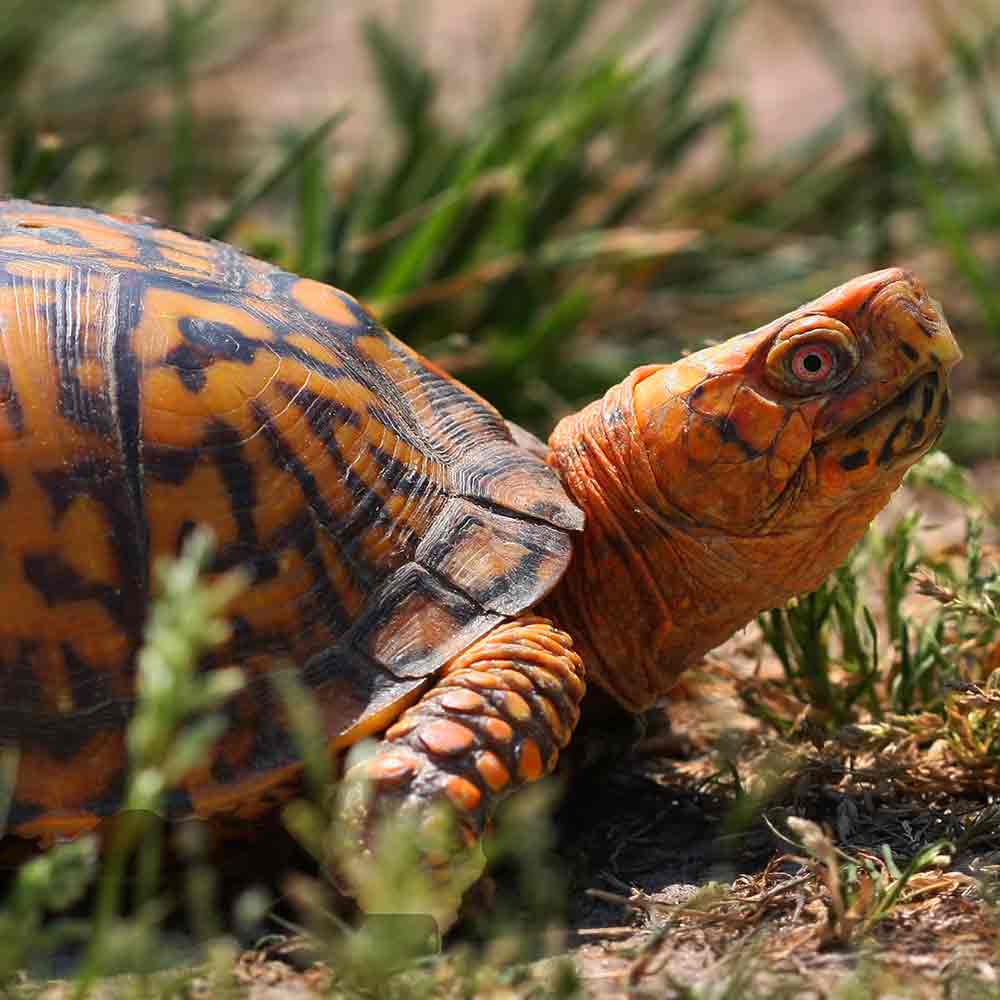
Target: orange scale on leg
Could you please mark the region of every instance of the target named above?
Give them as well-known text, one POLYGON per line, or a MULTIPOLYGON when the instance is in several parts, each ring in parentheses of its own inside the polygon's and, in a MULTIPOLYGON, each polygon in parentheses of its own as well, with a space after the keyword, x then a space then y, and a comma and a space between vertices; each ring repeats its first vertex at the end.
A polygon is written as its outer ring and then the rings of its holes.
POLYGON ((457 755, 471 748, 476 740, 473 732, 461 725, 446 719, 441 719, 428 724, 422 727, 419 732, 419 740, 431 753, 447 756, 457 755))
POLYGON ((571 734, 567 729, 558 711, 551 701, 544 697, 540 697, 537 702, 546 718, 549 727, 559 746, 562 747, 568 744, 571 734))
POLYGON ((510 781, 510 772, 495 753, 488 751, 480 755, 476 764, 478 771, 492 791, 496 792, 508 785, 510 781))
POLYGON ((512 692, 505 695, 503 700, 504 710, 517 721, 526 721, 531 718, 531 709, 528 703, 518 694, 512 692))
POLYGON ((503 685, 502 681, 495 675, 485 671, 475 670, 462 671, 461 680, 463 684, 467 683, 477 688, 494 689, 501 689, 503 685))
POLYGON ((522 693, 529 694, 534 690, 534 686, 529 678, 519 671, 510 669, 500 671, 499 675, 503 680, 507 687, 522 693))
POLYGON ((518 772, 520 777, 528 782, 536 781, 542 777, 544 773, 542 758, 538 745, 532 739, 527 739, 518 747, 518 772))
POLYGON ((408 735, 416 728, 420 721, 418 717, 407 719, 405 717, 386 730, 385 735, 386 740, 398 740, 408 735))
POLYGON ((477 693, 463 688, 445 689, 444 694, 438 699, 440 705, 450 710, 458 712, 473 712, 483 710, 486 705, 485 699, 477 693))
POLYGON ((384 785, 399 785, 410 779, 416 772, 419 763, 414 757, 400 753, 386 753, 379 756, 368 765, 368 777, 372 780, 384 785))
POLYGON ((502 743, 507 743, 513 738, 513 729, 507 722, 498 718, 490 717, 483 720, 482 725, 483 730, 493 739, 502 743))
POLYGON ((478 807, 482 798, 480 790, 469 780, 455 776, 450 778, 445 787, 446 794, 451 802, 459 809, 463 811, 472 811, 478 807))

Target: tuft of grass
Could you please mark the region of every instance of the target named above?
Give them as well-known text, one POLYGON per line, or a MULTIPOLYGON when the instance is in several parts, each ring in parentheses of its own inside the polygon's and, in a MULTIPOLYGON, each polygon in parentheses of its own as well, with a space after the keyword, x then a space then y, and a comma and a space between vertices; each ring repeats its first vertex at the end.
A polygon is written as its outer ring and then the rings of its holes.
POLYGON ((995 640, 997 623, 991 617, 996 584, 996 570, 984 564, 982 541, 983 524, 976 496, 961 470, 942 453, 933 453, 915 467, 910 484, 932 488, 960 502, 968 510, 966 558, 958 569, 919 550, 917 539, 922 515, 915 511, 901 516, 886 533, 872 528, 847 561, 814 592, 759 617, 764 640, 779 662, 784 679, 782 700, 767 697, 767 686, 749 684, 741 694, 748 709, 787 736, 793 733, 806 709, 810 725, 831 732, 861 719, 881 720, 887 713, 944 712, 948 692, 957 684, 977 679, 988 648, 995 640), (929 614, 915 614, 911 607, 914 594, 935 597, 940 606, 929 614), (948 579, 950 588, 934 585, 930 572, 936 569, 948 579))
POLYGON ((927 845, 915 854, 903 870, 899 869, 888 844, 884 844, 881 859, 863 855, 855 858, 838 849, 828 833, 812 821, 791 816, 786 823, 809 856, 815 879, 826 888, 827 922, 825 936, 832 943, 844 946, 867 934, 892 911, 918 876, 926 872, 938 870, 950 865, 953 845, 943 840, 927 845))

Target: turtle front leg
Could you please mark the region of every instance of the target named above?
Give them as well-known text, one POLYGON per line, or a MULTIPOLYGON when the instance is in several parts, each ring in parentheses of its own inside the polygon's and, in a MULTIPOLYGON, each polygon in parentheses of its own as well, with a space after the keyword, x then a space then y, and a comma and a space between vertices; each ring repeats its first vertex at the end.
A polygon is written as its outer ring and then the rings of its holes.
POLYGON ((353 766, 345 777, 342 810, 350 829, 358 831, 367 851, 372 821, 397 809, 433 815, 441 802, 454 808, 463 842, 469 848, 477 842, 499 799, 552 772, 577 723, 585 689, 583 664, 572 646, 572 639, 545 618, 525 615, 501 625, 447 664, 435 685, 389 728, 373 756, 353 766))

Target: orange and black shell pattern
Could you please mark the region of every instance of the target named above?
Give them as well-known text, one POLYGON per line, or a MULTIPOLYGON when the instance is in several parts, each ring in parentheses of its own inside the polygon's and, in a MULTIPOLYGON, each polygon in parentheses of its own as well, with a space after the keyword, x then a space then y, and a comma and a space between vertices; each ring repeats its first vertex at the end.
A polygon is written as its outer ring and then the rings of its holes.
POLYGON ((219 542, 215 571, 246 565, 254 582, 232 607, 233 638, 207 665, 243 667, 249 683, 227 706, 229 727, 214 757, 189 777, 169 805, 174 814, 251 816, 261 812, 298 771, 297 756, 269 672, 292 664, 319 705, 333 749, 381 731, 424 691, 441 666, 505 619, 535 604, 558 580, 570 559, 570 534, 583 520, 541 458, 516 443, 495 409, 387 333, 348 295, 243 255, 228 245, 195 239, 144 220, 13 201, 0 204, 0 746, 18 762, 7 832, 36 837, 76 832, 119 808, 125 771, 125 731, 134 702, 134 663, 151 596, 151 570, 158 557, 175 554, 196 523, 211 526, 219 542))

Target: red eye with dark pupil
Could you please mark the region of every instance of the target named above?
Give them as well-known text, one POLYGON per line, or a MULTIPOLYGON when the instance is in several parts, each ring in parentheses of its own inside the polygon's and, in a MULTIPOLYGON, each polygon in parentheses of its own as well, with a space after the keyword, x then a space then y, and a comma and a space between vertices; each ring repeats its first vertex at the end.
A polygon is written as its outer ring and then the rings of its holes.
POLYGON ((793 355, 791 368, 795 377, 804 382, 813 383, 823 381, 830 377, 835 367, 835 361, 833 353, 827 346, 813 344, 802 348, 793 355))

